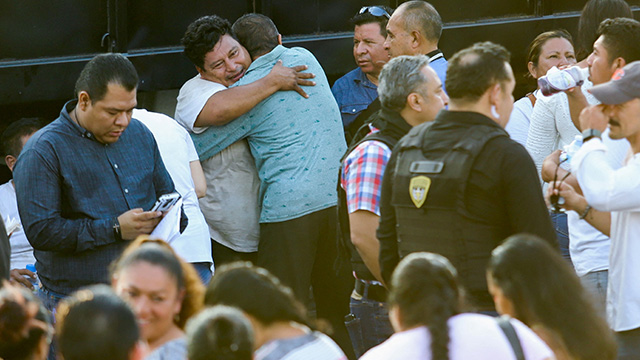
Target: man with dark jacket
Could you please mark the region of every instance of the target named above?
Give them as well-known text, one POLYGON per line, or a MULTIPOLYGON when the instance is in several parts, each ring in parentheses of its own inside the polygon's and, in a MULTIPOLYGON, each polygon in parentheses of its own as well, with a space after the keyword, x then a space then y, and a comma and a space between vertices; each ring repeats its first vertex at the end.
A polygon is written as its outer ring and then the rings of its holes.
POLYGON ((524 147, 510 139, 504 128, 513 107, 512 92, 515 84, 508 51, 501 46, 486 41, 459 52, 451 59, 447 73, 446 88, 450 99, 449 110, 442 110, 430 126, 421 125, 413 129, 395 147, 384 176, 381 200, 381 220, 377 235, 380 242, 380 263, 382 276, 387 282, 400 258, 412 252, 425 251, 446 255, 458 270, 460 279, 470 295, 470 301, 480 310, 492 310, 494 307, 486 286, 485 267, 493 249, 509 235, 524 232, 535 234, 555 244, 555 233, 550 221, 534 165, 531 158, 524 147))

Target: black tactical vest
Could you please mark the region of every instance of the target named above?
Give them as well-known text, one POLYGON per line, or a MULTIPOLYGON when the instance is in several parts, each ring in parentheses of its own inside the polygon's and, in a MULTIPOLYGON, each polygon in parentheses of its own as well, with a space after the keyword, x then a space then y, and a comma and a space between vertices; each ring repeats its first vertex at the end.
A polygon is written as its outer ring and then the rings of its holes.
POLYGON ((499 136, 507 136, 503 130, 489 126, 472 126, 462 135, 461 130, 441 127, 436 130, 431 129, 432 122, 415 127, 396 146, 397 157, 391 203, 395 207, 399 255, 403 257, 412 252, 424 251, 437 253, 447 257, 458 270, 459 277, 469 292, 486 292, 485 268, 491 252, 495 245, 495 239, 500 230, 498 226, 477 221, 467 210, 465 204, 465 192, 474 162, 486 143, 499 136))

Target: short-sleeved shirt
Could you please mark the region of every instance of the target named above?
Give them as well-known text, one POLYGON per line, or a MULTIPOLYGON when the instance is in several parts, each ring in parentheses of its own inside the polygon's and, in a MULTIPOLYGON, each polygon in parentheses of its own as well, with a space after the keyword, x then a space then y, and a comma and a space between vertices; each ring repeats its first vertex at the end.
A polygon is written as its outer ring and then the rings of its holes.
POLYGON ((233 86, 247 84, 266 76, 278 60, 282 60, 284 66, 308 65, 309 71, 316 75, 316 86, 305 88, 310 98, 303 98, 295 91, 279 91, 268 97, 246 114, 223 126, 209 128, 205 132, 194 136, 194 142, 202 159, 212 156, 239 139, 247 137, 256 165, 261 182, 260 190, 261 210, 260 223, 267 223, 287 221, 337 205, 336 179, 341 157, 346 150, 341 118, 337 104, 330 90, 324 71, 316 59, 308 50, 300 48, 289 49, 279 45, 267 54, 253 61, 243 78, 233 86))
MULTIPOLYGON (((380 211, 379 204, 384 170, 391 155, 391 149, 381 141, 373 140, 361 142, 345 159, 341 179, 341 184, 346 193, 347 199, 347 207, 349 214, 359 210, 366 210, 380 216, 380 211)), ((371 133, 377 132, 376 128, 371 133)))
MULTIPOLYGON (((206 219, 211 237, 217 242, 235 251, 242 252, 257 252, 259 237, 259 221, 260 207, 258 195, 260 183, 254 161, 249 148, 247 141, 243 139, 229 145, 214 156, 201 157, 201 162, 207 185, 206 196, 200 199, 200 208, 206 219)), ((191 133, 202 133, 207 127, 195 127, 194 123, 210 97, 219 91, 227 89, 224 85, 204 79, 197 75, 185 83, 180 90, 175 115, 176 121, 191 133)))
MULTIPOLYGON (((10 269, 23 269, 28 265, 35 264, 35 258, 33 254, 33 248, 28 241, 22 226, 21 226, 15 230, 9 238, 11 246, 11 256, 10 269)), ((20 221, 18 210, 17 200, 15 190, 11 180, 10 181, 0 186, 0 213, 5 220, 12 219, 20 221)))
POLYGON ((362 70, 358 67, 336 80, 332 88, 332 92, 339 106, 342 118, 343 124, 346 127, 364 110, 378 97, 377 86, 370 81, 362 70))
POLYGON ((190 163, 199 159, 191 138, 187 131, 171 118, 163 114, 150 112, 143 109, 134 109, 133 118, 137 119, 150 129, 155 138, 164 163, 175 185, 177 192, 181 194, 183 202, 183 209, 189 220, 188 224, 182 234, 170 242, 176 253, 189 263, 204 262, 212 263, 209 229, 199 206, 191 171, 190 163))

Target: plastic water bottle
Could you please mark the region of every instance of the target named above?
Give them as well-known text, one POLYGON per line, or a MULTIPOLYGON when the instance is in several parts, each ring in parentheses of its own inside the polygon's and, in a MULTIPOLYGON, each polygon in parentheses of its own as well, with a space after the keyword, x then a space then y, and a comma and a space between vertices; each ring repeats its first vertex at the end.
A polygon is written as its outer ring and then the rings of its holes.
POLYGON ((25 276, 33 286, 33 292, 37 294, 39 287, 39 280, 38 278, 36 269, 35 264, 27 264, 26 269, 34 273, 36 278, 32 278, 28 276, 25 276))
POLYGON ((577 86, 581 86, 588 77, 589 73, 588 68, 582 68, 575 66, 561 70, 554 66, 548 70, 547 74, 538 79, 538 85, 543 95, 548 96, 570 89, 577 86))
POLYGON ((583 139, 581 135, 576 135, 571 143, 563 147, 563 151, 560 156, 560 161, 563 162, 570 162, 571 159, 580 148, 581 147, 583 143, 583 139))

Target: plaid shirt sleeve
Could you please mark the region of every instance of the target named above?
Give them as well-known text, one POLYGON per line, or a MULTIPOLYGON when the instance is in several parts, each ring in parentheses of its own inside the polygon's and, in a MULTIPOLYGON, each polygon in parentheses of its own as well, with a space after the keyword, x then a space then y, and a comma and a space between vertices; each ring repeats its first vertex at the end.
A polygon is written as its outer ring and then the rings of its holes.
POLYGON ((380 217, 380 210, 379 206, 382 181, 384 170, 391 154, 391 150, 383 143, 379 141, 366 141, 357 146, 345 159, 341 180, 341 184, 347 195, 347 202, 348 212, 352 213, 358 210, 366 210, 374 213, 380 217))

